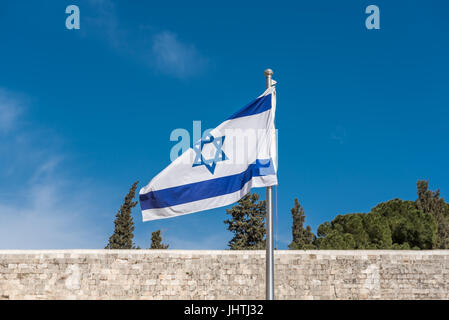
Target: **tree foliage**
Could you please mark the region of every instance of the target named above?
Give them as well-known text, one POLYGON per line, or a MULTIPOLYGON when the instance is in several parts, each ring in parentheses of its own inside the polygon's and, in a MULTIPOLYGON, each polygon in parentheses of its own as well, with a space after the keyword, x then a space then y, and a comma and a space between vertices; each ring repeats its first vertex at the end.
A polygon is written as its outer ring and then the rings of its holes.
POLYGON ((428 190, 428 181, 422 180, 417 181, 417 193, 418 197, 416 201, 416 207, 424 212, 432 215, 436 221, 437 227, 435 248, 442 249, 449 249, 449 205, 445 202, 443 198, 440 198, 440 191, 439 189, 435 191, 428 190))
POLYGON ((150 249, 166 249, 170 246, 167 244, 163 244, 162 241, 161 230, 156 230, 158 231, 153 232, 151 238, 151 244, 150 249))
POLYGON ((326 222, 319 226, 318 230, 316 244, 319 249, 432 249, 435 243, 436 225, 435 220, 432 215, 416 208, 414 201, 404 201, 399 199, 395 199, 380 204, 375 207, 367 214, 359 213, 340 215, 330 222, 326 222))
MULTIPOLYGON (((440 195, 440 190, 432 191, 428 189, 428 181, 421 180, 417 181, 417 192, 418 198, 414 201, 395 199, 377 204, 369 213, 356 213, 337 215, 331 222, 325 222, 318 227, 316 237, 309 226, 304 227, 305 217, 304 210, 296 198, 291 211, 293 220, 292 229, 292 241, 289 245, 289 249, 345 249, 349 250, 358 249, 420 249, 424 250, 433 249, 449 249, 449 206, 440 195)), ((227 211, 233 218, 225 221, 234 236, 229 243, 230 248, 236 250, 261 249, 265 248, 265 227, 264 223, 265 215, 265 201, 259 201, 258 194, 248 194, 239 201, 237 205, 227 211)))
POLYGON ((232 219, 223 221, 228 225, 228 230, 235 234, 229 242, 230 249, 235 250, 256 250, 265 248, 265 242, 264 238, 266 233, 265 225, 264 221, 265 221, 266 210, 265 201, 259 201, 259 195, 249 193, 237 202, 239 203, 232 208, 226 210, 227 214, 231 215, 232 219))
POLYGON ((132 218, 131 213, 132 208, 136 206, 138 203, 133 201, 138 183, 137 180, 131 187, 122 204, 120 209, 117 213, 114 223, 114 232, 110 238, 108 244, 104 249, 139 249, 133 243, 133 239, 134 223, 132 218))
POLYGON ((339 215, 332 221, 323 223, 318 227, 315 245, 320 249, 449 249, 449 206, 440 195, 440 190, 432 191, 428 189, 428 181, 420 180, 417 183, 417 201, 404 201, 400 199, 395 199, 378 204, 368 214, 358 213, 339 215))
POLYGON ((293 241, 289 244, 289 248, 293 250, 299 250, 314 249, 316 248, 314 244, 315 237, 309 225, 304 229, 305 215, 304 211, 297 198, 295 198, 294 202, 294 206, 291 210, 293 220, 292 231, 292 235, 293 241))

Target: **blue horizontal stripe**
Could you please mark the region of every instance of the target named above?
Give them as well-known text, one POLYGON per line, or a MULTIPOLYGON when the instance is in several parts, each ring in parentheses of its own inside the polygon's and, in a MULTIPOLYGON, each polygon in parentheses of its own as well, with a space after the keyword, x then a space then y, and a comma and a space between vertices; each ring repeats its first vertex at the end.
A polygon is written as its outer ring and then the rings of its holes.
POLYGON ((142 211, 144 210, 169 207, 182 204, 228 194, 235 192, 243 188, 246 183, 254 177, 261 176, 271 175, 275 174, 273 165, 271 160, 267 159, 265 160, 258 160, 249 166, 245 171, 241 173, 223 177, 179 186, 150 192, 139 196, 142 211))
POLYGON ((272 94, 268 94, 270 95, 263 96, 256 99, 237 112, 229 118, 226 120, 229 120, 247 116, 249 116, 261 113, 271 109, 272 94))

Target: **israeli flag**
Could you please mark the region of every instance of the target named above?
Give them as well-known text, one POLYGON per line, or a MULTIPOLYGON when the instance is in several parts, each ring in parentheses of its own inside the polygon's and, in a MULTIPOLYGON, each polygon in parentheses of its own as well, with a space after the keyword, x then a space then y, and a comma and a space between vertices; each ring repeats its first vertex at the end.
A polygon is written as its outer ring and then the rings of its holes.
POLYGON ((140 203, 144 221, 168 218, 225 206, 233 203, 239 200, 253 188, 277 185, 277 159, 276 134, 274 122, 276 103, 276 95, 275 88, 271 87, 260 96, 230 117, 214 129, 204 133, 202 139, 198 141, 161 172, 146 186, 140 190, 140 203))

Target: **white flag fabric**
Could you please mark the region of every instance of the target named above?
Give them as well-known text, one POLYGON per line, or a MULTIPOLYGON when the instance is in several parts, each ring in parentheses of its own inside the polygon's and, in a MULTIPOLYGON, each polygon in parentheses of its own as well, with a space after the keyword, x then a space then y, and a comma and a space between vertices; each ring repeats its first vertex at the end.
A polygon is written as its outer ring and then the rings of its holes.
POLYGON ((141 189, 139 197, 144 221, 168 218, 225 206, 233 203, 239 200, 253 188, 277 185, 277 156, 276 135, 274 123, 276 104, 276 96, 275 87, 271 87, 260 96, 211 131, 205 133, 200 141, 198 141, 155 177, 148 185, 141 189))

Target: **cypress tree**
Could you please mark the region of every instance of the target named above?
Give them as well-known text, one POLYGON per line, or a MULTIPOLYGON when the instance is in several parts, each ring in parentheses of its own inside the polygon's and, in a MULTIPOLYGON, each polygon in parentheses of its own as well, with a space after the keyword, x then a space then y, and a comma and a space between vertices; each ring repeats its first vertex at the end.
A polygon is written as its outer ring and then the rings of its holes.
POLYGON ((295 198, 294 202, 294 206, 291 210, 293 220, 292 231, 292 235, 293 239, 289 246, 289 249, 296 250, 315 249, 315 245, 313 244, 315 240, 315 237, 309 225, 304 229, 305 215, 304 211, 297 198, 295 198))
POLYGON ((449 212, 448 207, 443 198, 440 198, 440 190, 438 189, 435 191, 428 190, 428 181, 422 180, 417 180, 417 193, 418 197, 415 203, 418 210, 428 213, 432 214, 435 219, 437 226, 435 249, 449 249, 449 212))
POLYGON ((139 249, 133 243, 133 239, 134 223, 132 218, 131 213, 132 208, 136 206, 137 202, 131 201, 134 199, 136 190, 138 184, 137 180, 131 187, 128 193, 125 198, 123 203, 119 211, 117 212, 115 221, 114 222, 115 226, 113 235, 109 238, 109 242, 105 249, 139 249))
POLYGON ((166 244, 163 244, 162 241, 161 230, 156 230, 158 231, 153 232, 151 238, 151 244, 150 249, 166 249, 170 246, 166 244))
POLYGON ((228 225, 228 230, 234 233, 234 237, 230 240, 228 244, 231 250, 257 250, 265 248, 265 242, 264 238, 266 233, 265 224, 266 206, 264 201, 258 201, 259 195, 249 193, 237 202, 239 203, 230 209, 226 209, 227 214, 231 215, 232 219, 223 221, 228 225))

